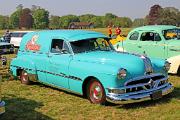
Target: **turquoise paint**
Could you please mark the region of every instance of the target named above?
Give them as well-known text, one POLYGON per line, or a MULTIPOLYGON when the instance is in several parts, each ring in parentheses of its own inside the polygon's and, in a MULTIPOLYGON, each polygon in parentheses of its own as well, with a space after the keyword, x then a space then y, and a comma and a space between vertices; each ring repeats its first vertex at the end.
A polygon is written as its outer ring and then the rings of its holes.
MULTIPOLYGON (((11 69, 14 75, 17 76, 16 72, 16 68, 12 66, 19 66, 17 67, 32 69, 37 76, 39 81, 47 84, 56 86, 60 88, 64 88, 82 94, 82 85, 84 81, 87 77, 92 76, 96 78, 101 82, 105 89, 107 94, 108 92, 106 88, 123 87, 125 82, 130 79, 137 77, 145 76, 145 72, 144 63, 140 56, 134 55, 128 53, 124 53, 113 51, 95 51, 87 52, 76 54, 59 54, 50 52, 51 43, 52 39, 64 39, 67 43, 72 41, 87 40, 91 38, 109 38, 101 33, 88 31, 72 30, 50 30, 48 31, 41 31, 29 33, 24 36, 21 43, 19 51, 16 58, 12 60, 11 65, 11 69), (32 40, 32 37, 36 35, 38 36, 36 43, 41 48, 37 51, 27 50, 26 47, 27 43, 32 40), (117 73, 120 68, 126 69, 128 74, 126 78, 121 80, 117 79, 117 73), (73 76, 78 78, 81 80, 76 80, 68 77, 73 76), (62 72, 65 75, 61 75, 62 72)), ((165 74, 167 73, 163 70, 164 60, 154 60, 152 61, 154 73, 160 73, 165 74)))
POLYGON ((144 53, 150 57, 160 58, 161 59, 165 59, 169 58, 173 56, 180 55, 180 40, 174 39, 166 40, 163 35, 163 31, 165 30, 174 29, 180 29, 175 26, 167 25, 148 25, 150 26, 145 26, 136 28, 131 31, 130 32, 128 35, 126 40, 121 43, 117 43, 119 44, 114 45, 115 47, 119 46, 122 47, 128 52, 141 54, 145 54, 144 53), (160 41, 141 41, 140 38, 143 32, 151 32, 158 33, 161 39, 160 41), (131 40, 129 39, 130 37, 134 32, 138 32, 139 34, 139 36, 137 40, 131 40))

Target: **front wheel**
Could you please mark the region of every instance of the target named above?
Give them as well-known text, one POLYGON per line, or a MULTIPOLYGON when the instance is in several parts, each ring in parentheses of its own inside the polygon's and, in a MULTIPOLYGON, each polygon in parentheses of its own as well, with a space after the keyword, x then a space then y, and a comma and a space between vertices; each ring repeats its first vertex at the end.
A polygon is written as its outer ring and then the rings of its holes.
POLYGON ((101 83, 95 79, 92 79, 89 83, 87 87, 87 96, 91 103, 98 104, 105 104, 106 100, 105 90, 104 89, 101 83))
POLYGON ((30 84, 30 79, 29 81, 28 73, 24 70, 22 70, 20 75, 20 79, 22 84, 26 84, 26 85, 30 84))

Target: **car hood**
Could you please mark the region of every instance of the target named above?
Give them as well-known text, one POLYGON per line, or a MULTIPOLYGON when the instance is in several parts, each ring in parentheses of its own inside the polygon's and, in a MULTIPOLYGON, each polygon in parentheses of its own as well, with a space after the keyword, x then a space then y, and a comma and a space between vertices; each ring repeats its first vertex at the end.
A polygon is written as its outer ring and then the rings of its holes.
MULTIPOLYGON (((91 51, 93 52, 82 53, 76 54, 73 59, 82 62, 86 62, 93 63, 105 66, 109 66, 107 67, 112 68, 113 66, 113 70, 111 69, 110 69, 113 74, 113 72, 117 73, 118 69, 123 68, 127 70, 131 75, 143 75, 145 71, 144 70, 144 64, 143 60, 140 56, 127 53, 107 51, 91 51), (114 70, 116 71, 113 71, 114 70)), ((97 69, 102 69, 99 67, 97 66, 97 69)))

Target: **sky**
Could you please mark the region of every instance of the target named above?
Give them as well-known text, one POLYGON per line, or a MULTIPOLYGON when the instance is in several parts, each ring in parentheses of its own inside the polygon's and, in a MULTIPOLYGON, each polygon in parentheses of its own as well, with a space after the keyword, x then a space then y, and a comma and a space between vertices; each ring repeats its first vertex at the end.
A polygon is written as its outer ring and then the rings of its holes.
POLYGON ((32 5, 42 6, 40 7, 44 8, 50 12, 50 15, 56 15, 61 16, 71 14, 77 15, 90 14, 101 15, 105 15, 105 13, 112 13, 120 17, 125 17, 123 16, 129 17, 132 19, 145 17, 148 13, 150 9, 150 7, 154 5, 154 4, 158 4, 164 8, 165 7, 174 7, 180 10, 180 0, 1 0, 0 5, 0 15, 9 15, 13 13, 16 9, 16 8, 19 4, 23 4, 24 8, 31 8, 32 5))

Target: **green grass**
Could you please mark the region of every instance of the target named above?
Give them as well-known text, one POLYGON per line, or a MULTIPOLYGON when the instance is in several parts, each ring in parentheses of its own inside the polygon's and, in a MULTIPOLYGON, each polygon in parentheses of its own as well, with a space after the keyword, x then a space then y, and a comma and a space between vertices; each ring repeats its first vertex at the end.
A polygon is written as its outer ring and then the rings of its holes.
POLYGON ((175 76, 171 76, 170 81, 175 85, 175 89, 173 93, 167 96, 166 96, 159 100, 153 101, 148 101, 144 102, 125 105, 109 104, 108 106, 104 106, 92 104, 87 100, 79 96, 63 91, 46 86, 36 83, 32 85, 26 86, 28 85, 23 85, 18 81, 4 81, 2 84, 2 88, 3 100, 5 100, 7 104, 6 107, 6 113, 1 117, 7 120, 11 120, 15 118, 19 120, 24 120, 25 117, 27 120, 46 119, 93 119, 94 117, 97 119, 149 119, 147 120, 158 119, 177 120, 180 114, 180 83, 179 78, 175 76))

